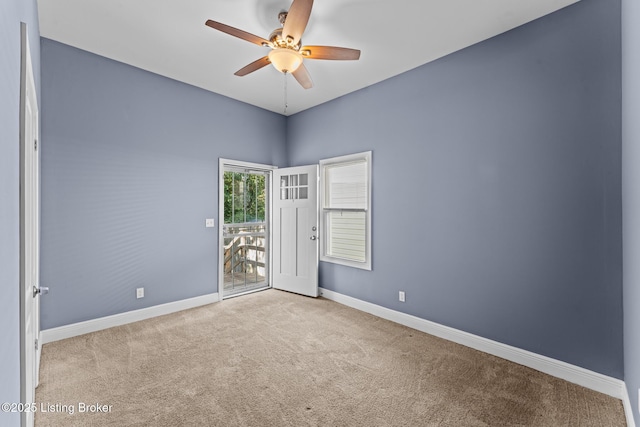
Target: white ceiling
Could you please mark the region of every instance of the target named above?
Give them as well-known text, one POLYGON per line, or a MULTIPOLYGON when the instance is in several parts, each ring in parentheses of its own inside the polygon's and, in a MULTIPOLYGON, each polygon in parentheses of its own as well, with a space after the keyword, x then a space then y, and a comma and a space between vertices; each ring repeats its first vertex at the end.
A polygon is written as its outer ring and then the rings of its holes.
MULTIPOLYGON (((269 49, 258 46, 205 26, 206 19, 212 19, 268 39, 270 32, 280 25, 277 18, 278 12, 290 9, 290 0, 38 0, 41 36, 251 104, 278 113, 284 114, 284 75, 269 66, 243 77, 237 77, 232 74, 249 63, 267 54, 269 49)), ((574 3, 579 0, 316 0, 309 21, 302 44, 338 46, 362 50, 360 61, 340 61, 304 60, 314 82, 314 88, 303 90, 291 76, 287 76, 287 116, 381 81, 521 25, 574 3)))

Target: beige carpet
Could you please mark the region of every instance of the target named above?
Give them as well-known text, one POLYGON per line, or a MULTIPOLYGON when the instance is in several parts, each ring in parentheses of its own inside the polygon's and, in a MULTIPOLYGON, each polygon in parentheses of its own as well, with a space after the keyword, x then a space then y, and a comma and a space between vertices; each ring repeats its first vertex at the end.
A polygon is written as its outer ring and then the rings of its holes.
POLYGON ((372 316, 321 298, 312 299, 271 289, 203 307, 44 345, 42 355, 41 382, 35 397, 39 405, 48 405, 49 412, 37 412, 36 426, 421 426, 625 426, 622 402, 536 371, 372 316), (106 412, 86 412, 98 402, 106 412))

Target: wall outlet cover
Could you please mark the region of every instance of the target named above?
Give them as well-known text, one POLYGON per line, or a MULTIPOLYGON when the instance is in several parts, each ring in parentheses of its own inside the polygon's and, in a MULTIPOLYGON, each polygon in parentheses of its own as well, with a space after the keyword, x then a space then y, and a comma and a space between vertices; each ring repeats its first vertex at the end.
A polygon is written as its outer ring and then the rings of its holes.
POLYGON ((205 226, 208 228, 214 227, 214 220, 213 218, 209 218, 205 220, 205 226))
POLYGON ((136 298, 138 298, 139 299, 144 297, 144 288, 137 288, 136 291, 136 298))

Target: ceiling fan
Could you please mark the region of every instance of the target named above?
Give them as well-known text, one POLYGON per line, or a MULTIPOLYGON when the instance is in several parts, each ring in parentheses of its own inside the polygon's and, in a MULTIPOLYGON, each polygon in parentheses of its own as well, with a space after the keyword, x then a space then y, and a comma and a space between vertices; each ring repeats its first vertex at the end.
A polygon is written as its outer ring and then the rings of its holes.
POLYGON ((211 20, 206 21, 207 26, 258 45, 272 49, 267 55, 251 63, 234 73, 237 76, 244 76, 257 70, 271 63, 279 71, 285 73, 291 73, 304 89, 310 89, 313 85, 310 75, 303 63, 303 59, 346 60, 358 60, 360 56, 360 51, 355 49, 329 46, 302 46, 301 38, 308 22, 313 4, 313 0, 293 0, 289 11, 279 13, 278 18, 282 26, 271 33, 268 40, 236 28, 211 20))

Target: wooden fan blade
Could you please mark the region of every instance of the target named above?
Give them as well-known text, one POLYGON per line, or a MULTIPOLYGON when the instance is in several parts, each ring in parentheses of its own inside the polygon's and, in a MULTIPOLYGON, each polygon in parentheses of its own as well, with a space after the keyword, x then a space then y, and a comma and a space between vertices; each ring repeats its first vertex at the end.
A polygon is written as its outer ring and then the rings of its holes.
POLYGON ((234 75, 239 76, 244 76, 257 70, 264 67, 270 63, 268 56, 259 59, 251 63, 234 73, 234 75))
POLYGON ((304 64, 303 62, 297 69, 297 70, 292 73, 294 77, 298 82, 304 89, 309 89, 313 87, 313 83, 311 79, 310 75, 304 64))
POLYGON ((289 10, 283 27, 282 36, 285 40, 290 38, 293 45, 297 45, 307 25, 313 4, 313 0, 294 0, 289 10))
POLYGON ((270 46, 270 42, 268 40, 236 28, 211 20, 207 20, 206 25, 217 30, 250 42, 262 46, 270 46))
POLYGON ((335 60, 358 60, 360 56, 360 50, 339 47, 327 46, 304 46, 300 49, 300 53, 306 58, 312 59, 335 60))

